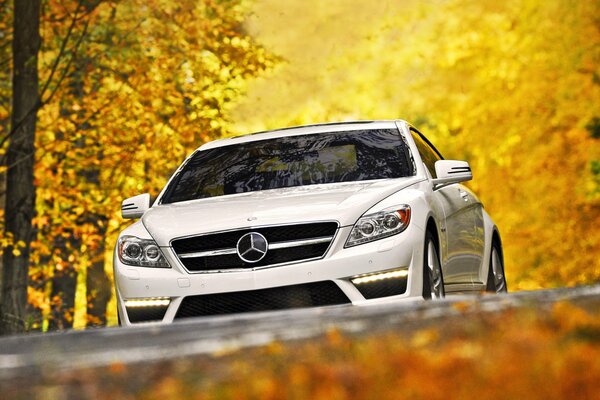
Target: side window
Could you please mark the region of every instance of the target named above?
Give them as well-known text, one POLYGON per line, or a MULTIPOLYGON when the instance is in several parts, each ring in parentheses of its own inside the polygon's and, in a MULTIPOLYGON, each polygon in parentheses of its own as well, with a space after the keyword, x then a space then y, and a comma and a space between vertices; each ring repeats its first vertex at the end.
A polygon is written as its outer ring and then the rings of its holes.
POLYGON ((433 178, 436 178, 435 163, 437 161, 443 159, 436 150, 434 150, 430 144, 423 137, 419 132, 411 128, 411 133, 423 161, 430 173, 433 178))

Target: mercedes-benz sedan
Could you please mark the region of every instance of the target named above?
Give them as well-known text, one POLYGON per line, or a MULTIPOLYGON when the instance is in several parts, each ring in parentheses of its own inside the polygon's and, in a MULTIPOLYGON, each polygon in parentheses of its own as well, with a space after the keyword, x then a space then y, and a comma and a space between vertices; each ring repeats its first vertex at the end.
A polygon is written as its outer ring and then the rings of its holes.
POLYGON ((121 232, 115 251, 114 266, 120 322, 125 325, 147 322, 171 322, 182 318, 348 304, 359 305, 419 298, 440 298, 450 292, 483 291, 506 292, 500 233, 475 194, 461 183, 473 178, 468 162, 444 159, 439 151, 419 132, 404 120, 323 124, 290 128, 215 141, 203 145, 185 160, 152 204, 149 193, 123 200, 122 216, 140 219, 121 232))

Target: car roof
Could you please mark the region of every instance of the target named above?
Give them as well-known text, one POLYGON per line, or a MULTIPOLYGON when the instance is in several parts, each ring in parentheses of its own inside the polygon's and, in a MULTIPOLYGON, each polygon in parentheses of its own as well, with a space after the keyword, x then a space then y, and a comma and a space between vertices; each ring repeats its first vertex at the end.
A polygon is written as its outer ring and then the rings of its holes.
POLYGON ((198 150, 206 150, 214 148, 237 144, 276 138, 302 135, 346 131, 372 129, 397 129, 397 122, 406 123, 401 120, 373 120, 371 121, 359 121, 339 122, 314 124, 290 127, 268 131, 259 132, 211 141, 199 147, 198 150))

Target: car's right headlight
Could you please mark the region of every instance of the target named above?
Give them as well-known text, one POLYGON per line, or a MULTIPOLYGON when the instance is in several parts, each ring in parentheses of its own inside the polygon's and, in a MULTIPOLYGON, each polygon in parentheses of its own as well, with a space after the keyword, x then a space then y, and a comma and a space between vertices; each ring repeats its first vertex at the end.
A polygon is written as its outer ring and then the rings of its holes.
POLYGON ((398 234, 406 229, 410 221, 411 210, 409 205, 399 205, 401 206, 391 207, 378 212, 362 216, 354 225, 346 243, 345 247, 350 247, 381 239, 398 234))
POLYGON ((123 236, 118 240, 117 253, 121 262, 127 265, 144 267, 165 268, 171 268, 170 266, 164 257, 160 249, 154 240, 142 239, 132 236, 123 236))

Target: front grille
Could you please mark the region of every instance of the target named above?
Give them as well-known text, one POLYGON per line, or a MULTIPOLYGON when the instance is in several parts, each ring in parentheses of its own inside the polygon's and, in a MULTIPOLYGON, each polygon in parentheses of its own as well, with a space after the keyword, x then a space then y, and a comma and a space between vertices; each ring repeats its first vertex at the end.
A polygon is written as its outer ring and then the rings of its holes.
POLYGON ((302 224, 252 228, 195 236, 195 237, 173 240, 171 244, 179 259, 188 270, 194 272, 235 269, 246 269, 305 260, 323 258, 336 233, 338 226, 337 222, 322 222, 302 224), (270 246, 265 257, 261 261, 254 263, 248 263, 240 259, 235 251, 239 239, 244 235, 251 232, 259 233, 265 237, 270 246), (219 250, 219 254, 205 254, 219 250))
POLYGON ((177 312, 175 319, 203 316, 209 316, 239 313, 277 310, 345 304, 350 303, 349 299, 332 280, 312 283, 238 292, 191 296, 184 298, 177 312))

